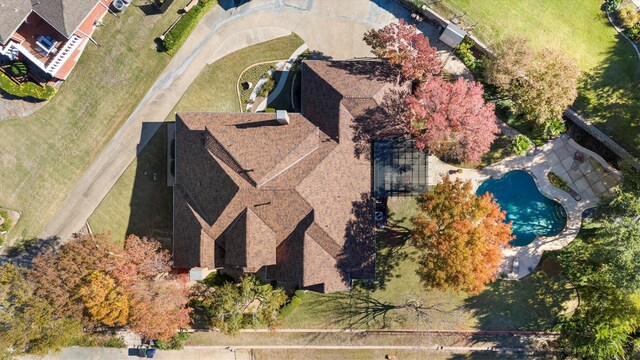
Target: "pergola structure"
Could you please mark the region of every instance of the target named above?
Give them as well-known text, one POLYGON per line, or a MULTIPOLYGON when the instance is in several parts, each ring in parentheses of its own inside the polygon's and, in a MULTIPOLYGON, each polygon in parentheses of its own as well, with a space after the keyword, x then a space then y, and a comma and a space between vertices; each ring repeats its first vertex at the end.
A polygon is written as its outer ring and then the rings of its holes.
POLYGON ((428 167, 427 156, 425 152, 415 146, 415 141, 411 140, 373 140, 373 185, 372 192, 376 197, 397 196, 414 196, 425 192, 428 188, 428 167))

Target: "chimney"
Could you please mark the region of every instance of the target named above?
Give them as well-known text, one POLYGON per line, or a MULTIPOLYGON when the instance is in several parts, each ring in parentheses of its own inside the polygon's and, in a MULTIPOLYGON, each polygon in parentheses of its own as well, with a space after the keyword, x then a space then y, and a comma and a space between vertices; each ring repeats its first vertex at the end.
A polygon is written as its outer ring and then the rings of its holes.
POLYGON ((276 113, 276 118, 277 122, 281 125, 287 125, 290 123, 290 119, 286 110, 277 110, 276 113))

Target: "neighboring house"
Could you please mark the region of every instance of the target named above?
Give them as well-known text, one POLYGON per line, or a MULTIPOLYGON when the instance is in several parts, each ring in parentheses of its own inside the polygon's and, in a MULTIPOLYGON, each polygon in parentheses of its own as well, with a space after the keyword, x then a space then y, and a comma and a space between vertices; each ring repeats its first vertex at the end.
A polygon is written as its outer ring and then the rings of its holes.
POLYGON ((175 267, 199 271, 217 269, 234 276, 252 272, 265 281, 276 280, 280 286, 330 292, 348 289, 350 279, 373 279, 375 271, 375 254, 374 203, 371 197, 372 179, 372 162, 369 150, 363 149, 357 123, 371 121, 370 114, 377 113, 386 93, 397 86, 387 64, 379 61, 304 61, 302 67, 302 110, 300 114, 248 113, 177 113, 176 118, 173 257, 175 267))
POLYGON ((41 82, 62 80, 66 79, 78 60, 96 26, 96 22, 100 21, 107 12, 112 0, 0 0, 0 54, 13 60, 20 59, 31 65, 30 68, 33 74, 41 82))

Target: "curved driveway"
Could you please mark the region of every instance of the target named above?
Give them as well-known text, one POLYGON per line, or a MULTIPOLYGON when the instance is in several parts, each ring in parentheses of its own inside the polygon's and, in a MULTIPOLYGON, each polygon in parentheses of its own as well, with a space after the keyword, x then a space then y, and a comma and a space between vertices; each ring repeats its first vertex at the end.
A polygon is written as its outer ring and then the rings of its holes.
MULTIPOLYGON (((111 188, 170 113, 205 65, 241 48, 284 35, 292 31, 301 36, 311 49, 333 59, 345 59, 370 56, 369 49, 362 40, 363 33, 370 28, 379 28, 400 17, 406 18, 408 13, 393 0, 252 0, 234 8, 234 0, 219 0, 220 5, 207 14, 162 73, 138 106, 80 179, 41 235, 42 238, 57 237, 64 240, 81 228, 111 188), (144 127, 146 133, 142 133, 142 123, 152 123, 144 127)), ((427 35, 432 35, 427 29, 423 29, 427 35)))

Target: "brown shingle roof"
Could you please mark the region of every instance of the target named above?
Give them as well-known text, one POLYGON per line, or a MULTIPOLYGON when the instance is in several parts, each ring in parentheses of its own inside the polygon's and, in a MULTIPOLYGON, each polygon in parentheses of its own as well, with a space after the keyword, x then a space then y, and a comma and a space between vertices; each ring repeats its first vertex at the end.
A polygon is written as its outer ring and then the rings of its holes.
POLYGON ((177 267, 209 266, 255 272, 265 267, 280 281, 327 292, 345 289, 347 277, 372 278, 375 253, 372 208, 366 201, 371 187, 371 163, 357 153, 354 142, 354 118, 379 105, 380 93, 393 86, 393 77, 383 77, 388 66, 380 62, 328 62, 310 61, 304 63, 302 75, 303 114, 290 114, 290 125, 278 125, 271 113, 222 114, 218 113, 181 113, 176 115, 176 176, 174 222, 174 262, 177 267))

